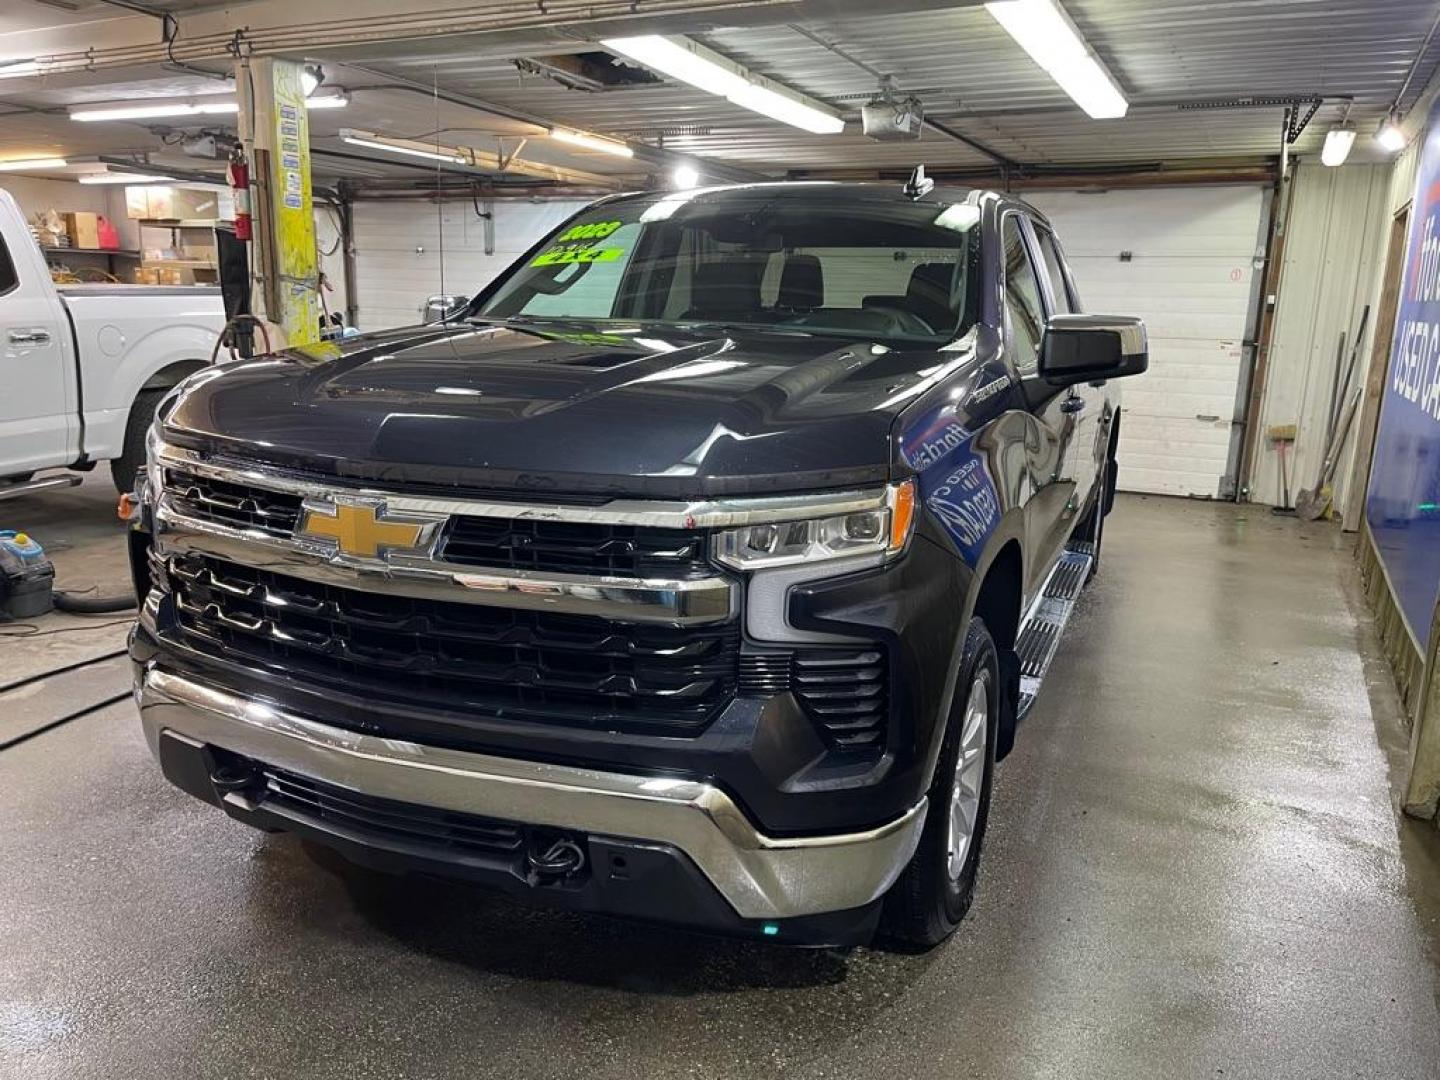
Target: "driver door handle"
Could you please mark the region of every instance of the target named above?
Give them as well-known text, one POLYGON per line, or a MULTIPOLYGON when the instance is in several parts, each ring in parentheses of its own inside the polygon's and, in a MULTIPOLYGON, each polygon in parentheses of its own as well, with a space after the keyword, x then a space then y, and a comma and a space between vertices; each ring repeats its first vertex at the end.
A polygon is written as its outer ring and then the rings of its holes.
POLYGON ((13 329, 8 332, 8 340, 10 344, 22 346, 33 346, 49 344, 51 338, 49 331, 42 329, 13 329))
POLYGON ((1076 396, 1064 400, 1059 407, 1061 412, 1067 414, 1073 414, 1081 411, 1086 407, 1086 402, 1084 398, 1076 396))

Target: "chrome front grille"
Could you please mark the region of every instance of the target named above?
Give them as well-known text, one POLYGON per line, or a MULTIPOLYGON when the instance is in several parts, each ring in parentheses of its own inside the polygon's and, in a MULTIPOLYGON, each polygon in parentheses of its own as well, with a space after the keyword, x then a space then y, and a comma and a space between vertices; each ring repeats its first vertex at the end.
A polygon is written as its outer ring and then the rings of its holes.
POLYGON ((687 577, 711 572, 706 559, 706 537, 704 531, 642 527, 629 525, 460 516, 454 518, 441 540, 439 556, 449 563, 520 570, 644 577, 687 577))
POLYGON ((164 558, 161 570, 173 601, 180 641, 204 653, 241 659, 303 681, 376 701, 389 700, 519 719, 672 734, 696 733, 736 694, 739 627, 734 621, 706 627, 673 628, 364 591, 310 581, 201 555, 164 558))
POLYGON ((287 538, 293 535, 299 523, 302 498, 296 494, 271 490, 246 483, 234 482, 176 468, 167 468, 164 473, 166 497, 175 509, 193 519, 230 527, 257 531, 272 537, 287 538))

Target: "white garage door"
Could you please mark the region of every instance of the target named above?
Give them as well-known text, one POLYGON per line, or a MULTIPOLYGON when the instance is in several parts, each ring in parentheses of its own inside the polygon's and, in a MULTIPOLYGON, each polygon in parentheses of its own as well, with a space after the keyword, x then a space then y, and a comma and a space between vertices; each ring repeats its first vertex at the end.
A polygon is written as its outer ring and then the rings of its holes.
POLYGON ((547 232, 586 204, 578 201, 529 202, 517 200, 493 201, 494 253, 485 254, 485 223, 469 201, 446 202, 438 215, 434 203, 409 201, 356 203, 354 216, 358 324, 365 331, 415 324, 426 297, 444 292, 469 296, 480 289, 547 232), (444 232, 442 275, 440 239, 442 225, 444 232))
POLYGON ((1120 487, 1129 491, 1216 497, 1227 468, 1238 381, 1265 203, 1265 190, 1251 185, 1102 192, 1029 192, 1025 198, 1052 219, 1076 278, 1084 309, 1090 313, 1139 315, 1147 321, 1151 365, 1146 375, 1124 381, 1122 395, 1125 412, 1118 455, 1120 487))

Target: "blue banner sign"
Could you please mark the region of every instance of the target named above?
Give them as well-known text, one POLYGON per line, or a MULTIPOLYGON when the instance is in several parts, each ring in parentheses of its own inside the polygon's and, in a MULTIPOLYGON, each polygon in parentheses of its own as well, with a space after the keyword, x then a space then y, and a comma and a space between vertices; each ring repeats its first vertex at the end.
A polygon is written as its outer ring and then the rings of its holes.
POLYGON ((1401 295, 1367 498, 1367 520, 1394 595, 1421 650, 1427 649, 1432 619, 1440 593, 1440 121, 1440 105, 1438 101, 1425 132, 1409 226, 1401 295))

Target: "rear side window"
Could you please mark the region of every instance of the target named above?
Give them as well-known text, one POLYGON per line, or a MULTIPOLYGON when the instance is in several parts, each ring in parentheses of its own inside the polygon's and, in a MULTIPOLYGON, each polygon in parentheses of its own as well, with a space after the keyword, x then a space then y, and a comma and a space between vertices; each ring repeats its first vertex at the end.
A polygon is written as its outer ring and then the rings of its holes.
POLYGON ((1037 370, 1040 347, 1044 331, 1045 319, 1039 282, 1016 216, 1012 214, 1003 219, 1002 232, 1005 266, 1005 295, 1009 329, 1007 338, 1013 363, 1019 372, 1028 373, 1037 370))
POLYGON ((18 276, 12 259, 3 238, 0 238, 0 296, 5 294, 18 287, 18 276))
POLYGON ((1037 226, 1035 230, 1045 268, 1050 283, 1056 313, 1073 313, 1078 309, 1070 292, 1057 247, 1053 235, 1047 230, 1037 226))

